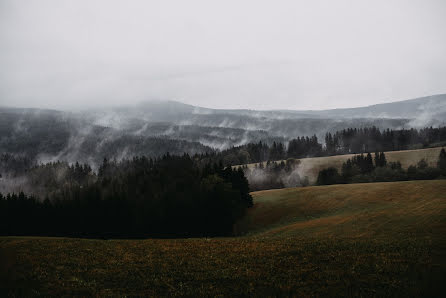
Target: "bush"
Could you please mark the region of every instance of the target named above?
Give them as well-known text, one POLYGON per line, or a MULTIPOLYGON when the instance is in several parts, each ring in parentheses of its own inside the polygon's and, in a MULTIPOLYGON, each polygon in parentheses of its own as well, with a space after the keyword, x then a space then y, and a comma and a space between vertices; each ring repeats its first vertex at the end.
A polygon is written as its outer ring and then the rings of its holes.
POLYGON ((342 179, 340 175, 339 174, 337 169, 333 167, 329 167, 331 168, 324 169, 319 172, 316 184, 319 185, 326 185, 342 183, 342 179))

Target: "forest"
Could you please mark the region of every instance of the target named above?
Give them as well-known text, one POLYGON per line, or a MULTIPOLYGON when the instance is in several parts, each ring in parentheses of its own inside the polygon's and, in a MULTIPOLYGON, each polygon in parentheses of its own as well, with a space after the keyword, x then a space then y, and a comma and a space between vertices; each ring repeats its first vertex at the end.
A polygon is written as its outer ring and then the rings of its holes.
POLYGON ((242 170, 234 170, 221 164, 209 164, 200 168, 188 155, 174 156, 168 154, 158 159, 151 159, 144 157, 136 157, 130 160, 112 161, 104 159, 96 175, 87 164, 70 166, 64 163, 51 163, 36 168, 39 172, 36 177, 44 177, 46 181, 39 181, 46 186, 47 195, 43 198, 23 193, 0 195, 0 235, 27 235, 116 238, 155 237, 194 237, 231 235, 234 222, 241 217, 253 203, 249 191, 248 182, 242 170), (57 178, 62 168, 64 179, 57 178))
POLYGON ((238 165, 263 162, 291 158, 298 158, 328 156, 347 154, 363 153, 381 151, 391 151, 426 148, 430 146, 440 146, 446 144, 446 127, 415 129, 415 128, 410 129, 392 130, 391 129, 381 130, 376 127, 367 127, 363 128, 351 128, 338 131, 333 134, 329 133, 325 135, 325 144, 321 144, 316 135, 296 138, 289 141, 287 146, 279 142, 274 142, 270 145, 264 142, 252 143, 217 152, 201 154, 197 154, 200 159, 209 160, 221 160, 226 165, 238 165))
POLYGON ((251 143, 226 150, 194 155, 165 155, 159 158, 141 157, 120 160, 104 158, 102 163, 94 169, 90 164, 75 163, 71 164, 65 161, 41 163, 26 155, 14 155, 6 153, 0 155, 1 202, 0 231, 1 235, 42 235, 88 237, 182 237, 231 235, 234 224, 252 204, 252 199, 248 192, 258 190, 309 185, 308 178, 298 176, 299 161, 295 158, 352 153, 361 153, 345 162, 340 173, 336 168, 330 168, 320 171, 317 181, 318 185, 345 183, 433 179, 445 176, 445 151, 441 151, 437 167, 429 167, 424 160, 406 170, 397 163, 387 163, 383 150, 398 150, 436 145, 446 141, 446 127, 403 130, 381 130, 373 128, 349 129, 326 135, 324 147, 315 136, 297 138, 290 141, 287 146, 279 142, 267 143, 251 143), (251 168, 245 166, 234 169, 229 165, 250 162, 259 162, 258 166, 251 168), (370 155, 370 150, 376 151, 374 158, 370 155))
POLYGON ((409 166, 407 170, 403 169, 400 162, 387 162, 386 157, 384 152, 376 152, 373 158, 371 153, 357 155, 349 159, 342 164, 341 174, 336 168, 332 167, 324 169, 319 172, 316 185, 325 185, 345 183, 391 182, 394 181, 417 180, 428 180, 442 178, 446 178, 446 152, 444 148, 440 152, 436 167, 430 167, 426 161, 422 159, 415 165, 409 166))

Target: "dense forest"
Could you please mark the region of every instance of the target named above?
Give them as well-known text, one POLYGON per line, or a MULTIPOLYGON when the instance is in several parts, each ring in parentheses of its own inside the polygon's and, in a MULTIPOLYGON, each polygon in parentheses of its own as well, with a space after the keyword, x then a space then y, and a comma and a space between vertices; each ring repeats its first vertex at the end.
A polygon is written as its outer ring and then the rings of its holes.
POLYGON ((441 143, 446 141, 446 127, 433 128, 413 129, 392 130, 388 129, 382 131, 375 127, 369 128, 351 128, 337 132, 333 134, 327 133, 325 137, 325 150, 327 155, 333 155, 353 153, 361 153, 381 151, 392 151, 412 149, 418 149, 441 143))
POLYGON ((376 152, 373 158, 371 153, 357 155, 344 162, 340 174, 337 169, 332 167, 321 170, 318 175, 317 182, 318 185, 324 185, 344 183, 388 182, 394 181, 415 180, 427 180, 441 178, 446 178, 446 150, 441 149, 436 167, 429 167, 427 162, 423 159, 419 161, 416 165, 409 166, 407 170, 403 169, 399 162, 387 162, 386 157, 384 152, 376 152))
POLYGON ((431 146, 440 146, 446 144, 446 127, 433 128, 392 130, 380 130, 376 127, 368 128, 351 128, 335 132, 334 134, 327 133, 325 137, 325 144, 322 144, 315 135, 308 137, 300 137, 290 140, 287 147, 283 144, 279 142, 273 142, 270 146, 264 142, 252 143, 217 152, 202 154, 198 154, 199 158, 208 161, 210 160, 217 161, 221 160, 225 165, 239 165, 253 163, 265 162, 269 160, 278 160, 290 158, 298 158, 328 156, 344 154, 361 153, 381 151, 389 151, 415 149, 425 148, 431 146))
POLYGON ((189 141, 182 139, 175 139, 159 135, 146 135, 132 131, 93 124, 83 119, 77 119, 73 115, 59 112, 13 113, 2 112, 0 107, 0 153, 6 153, 26 157, 35 161, 54 161, 61 160, 73 163, 77 161, 87 163, 95 167, 100 164, 104 157, 111 159, 121 159, 139 156, 159 157, 167 152, 178 155, 185 153, 190 154, 209 152, 214 150, 196 141, 189 141))
POLYGON ((295 159, 290 158, 285 161, 275 162, 277 161, 269 161, 265 163, 261 162, 253 167, 244 166, 238 167, 243 170, 249 182, 250 191, 254 191, 270 189, 275 189, 289 187, 305 186, 309 185, 308 177, 301 177, 299 174, 299 169, 300 161, 295 159))
POLYGON ((64 163, 52 163, 36 167, 39 177, 44 178, 48 193, 44 199, 22 193, 0 195, 0 234, 5 235, 36 235, 90 237, 168 237, 223 236, 231 234, 234 222, 241 217, 252 204, 248 182, 242 170, 236 170, 216 164, 199 167, 188 155, 172 156, 168 154, 158 159, 139 157, 118 162, 104 159, 96 174, 86 165, 68 166, 64 163), (63 171, 64 179, 57 181, 56 176, 59 171, 63 171))
MULTIPOLYGON (((352 153, 363 153, 373 151, 395 150, 421 148, 446 144, 446 127, 402 130, 385 130, 381 131, 375 127, 370 128, 348 129, 325 135, 325 146, 321 144, 316 136, 308 137, 300 137, 290 140, 287 145, 274 141, 269 144, 265 142, 251 143, 221 151, 217 150, 210 150, 203 153, 193 155, 191 159, 201 168, 211 163, 221 163, 225 166, 264 162, 265 167, 260 168, 247 168, 243 169, 250 183, 251 190, 258 190, 274 188, 300 186, 305 185, 306 178, 298 176, 295 162, 291 166, 290 161, 300 158, 352 153), (284 164, 270 162, 275 160, 287 160, 284 164)), ((87 173, 86 179, 90 180, 95 178, 90 173, 98 170, 100 163, 94 160, 90 165, 74 163, 70 164, 67 160, 40 164, 33 155, 4 153, 0 155, 0 175, 3 179, 0 184, 0 193, 25 191, 42 197, 57 190, 60 185, 78 183, 80 172, 87 173), (83 168, 82 172, 78 168, 83 168)), ((107 144, 102 152, 104 157, 113 160, 118 155, 125 155, 126 150, 120 153, 116 148, 111 152, 107 144)), ((128 148, 130 143, 121 142, 119 148, 128 148)), ((157 151, 162 152, 164 145, 160 145, 157 151)), ((178 152, 179 147, 173 151, 178 152)))

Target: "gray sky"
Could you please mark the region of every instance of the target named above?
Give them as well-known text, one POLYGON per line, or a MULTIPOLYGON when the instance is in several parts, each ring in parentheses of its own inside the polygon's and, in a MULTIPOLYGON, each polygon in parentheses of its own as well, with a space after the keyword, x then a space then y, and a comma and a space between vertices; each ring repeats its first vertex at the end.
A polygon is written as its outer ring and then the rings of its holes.
POLYGON ((219 108, 284 109, 318 109, 359 106, 405 99, 446 92, 446 1, 442 0, 298 1, 214 1, 210 0, 196 1, 150 1, 42 0, 34 1, 0 0, 0 105, 65 108, 132 103, 150 99, 169 99, 202 106, 219 108))

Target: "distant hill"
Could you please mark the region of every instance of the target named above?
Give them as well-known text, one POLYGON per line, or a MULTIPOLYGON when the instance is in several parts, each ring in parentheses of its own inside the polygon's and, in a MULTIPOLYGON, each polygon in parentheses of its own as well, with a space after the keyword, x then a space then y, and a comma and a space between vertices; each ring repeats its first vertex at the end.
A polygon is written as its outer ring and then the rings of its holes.
POLYGON ((406 100, 367 106, 363 107, 321 110, 260 110, 238 109, 213 109, 193 106, 174 101, 150 101, 139 104, 137 108, 144 112, 165 118, 171 115, 200 114, 211 115, 234 115, 254 117, 260 117, 282 119, 309 118, 396 118, 416 119, 420 117, 420 114, 427 115, 438 120, 445 120, 444 116, 446 112, 446 93, 406 100))
MULTIPOLYGON (((122 114, 130 114, 136 117, 144 117, 153 121, 173 121, 175 117, 181 117, 193 115, 223 115, 244 116, 256 118, 283 119, 322 118, 328 119, 335 118, 396 118, 417 119, 422 113, 425 117, 428 115, 438 120, 446 120, 443 118, 446 111, 446 94, 435 95, 406 100, 354 108, 333 109, 325 110, 260 110, 238 109, 215 109, 200 107, 182 103, 177 101, 148 101, 142 102, 136 105, 116 107, 108 110, 122 114)), ((99 110, 103 112, 109 111, 99 110)))
POLYGON ((316 111, 271 110, 267 111, 219 109, 212 109, 194 106, 174 101, 146 101, 138 104, 84 111, 61 111, 45 109, 15 108, 0 107, 0 152, 14 152, 19 153, 32 152, 34 156, 49 156, 53 158, 91 160, 93 154, 96 161, 106 155, 118 158, 135 154, 158 155, 166 152, 175 153, 187 152, 191 153, 206 152, 212 149, 224 149, 252 142, 285 142, 295 137, 316 135, 319 139, 323 139, 326 133, 353 127, 359 128, 375 126, 381 129, 395 129, 445 125, 446 117, 446 94, 359 108, 316 111))
POLYGON ((304 111, 308 114, 316 114, 325 117, 330 117, 344 118, 348 117, 361 118, 398 118, 419 119, 423 116, 427 122, 427 120, 433 119, 446 121, 444 117, 446 112, 446 94, 439 94, 430 96, 407 100, 361 107, 357 108, 337 109, 318 111, 304 111))

